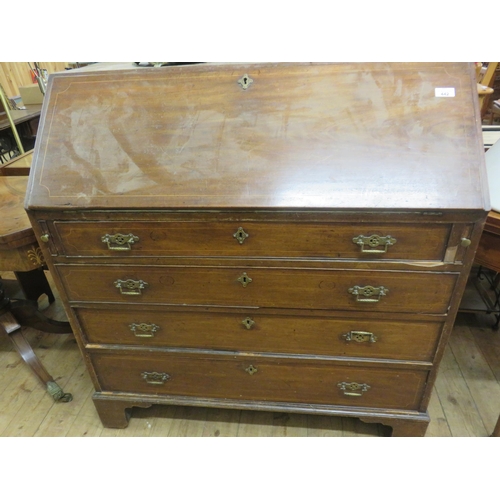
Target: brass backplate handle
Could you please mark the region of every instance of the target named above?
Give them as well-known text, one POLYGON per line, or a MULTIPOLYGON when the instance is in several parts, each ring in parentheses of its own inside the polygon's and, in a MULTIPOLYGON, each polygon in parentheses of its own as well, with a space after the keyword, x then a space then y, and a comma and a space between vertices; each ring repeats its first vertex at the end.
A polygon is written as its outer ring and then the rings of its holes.
POLYGON ((373 333, 369 332, 361 331, 351 331, 341 336, 348 342, 354 341, 358 343, 366 343, 364 342, 374 343, 377 341, 377 337, 373 333))
POLYGON ((389 246, 393 245, 398 241, 390 236, 381 236, 374 234, 370 236, 366 236, 360 235, 353 238, 353 242, 361 246, 361 252, 364 253, 377 254, 386 253, 389 246), (384 246, 384 249, 377 249, 378 246, 384 246))
POLYGON ((139 241, 139 237, 132 234, 131 233, 126 235, 124 234, 118 233, 113 235, 107 234, 101 237, 101 241, 107 244, 109 250, 118 251, 131 251, 131 245, 138 241, 139 241))
POLYGON ((382 286, 378 287, 368 286, 360 287, 362 286, 353 286, 355 287, 349 288, 348 292, 356 296, 356 301, 359 302, 370 303, 379 302, 381 298, 386 295, 389 291, 388 289, 382 286))
POLYGON ((162 385, 167 381, 170 379, 170 375, 166 373, 162 372, 144 372, 140 374, 142 375, 141 376, 146 382, 147 383, 153 385, 162 385))
POLYGON ((130 279, 124 280, 119 279, 114 282, 115 287, 119 289, 121 294, 128 295, 141 295, 143 289, 149 284, 141 280, 134 280, 130 279))
POLYGON ((128 326, 132 332, 136 337, 147 338, 151 338, 155 336, 154 334, 161 328, 154 324, 141 323, 137 324, 133 323, 128 326))
POLYGON ((364 392, 368 391, 371 387, 363 382, 362 384, 355 382, 341 382, 336 385, 344 392, 344 395, 358 397, 362 396, 364 392))

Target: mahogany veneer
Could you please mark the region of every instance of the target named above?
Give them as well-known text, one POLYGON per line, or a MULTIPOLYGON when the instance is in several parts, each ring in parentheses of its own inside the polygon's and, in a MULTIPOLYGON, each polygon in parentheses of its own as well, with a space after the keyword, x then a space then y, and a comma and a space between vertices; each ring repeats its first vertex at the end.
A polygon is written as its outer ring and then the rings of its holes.
POLYGON ((429 420, 426 409, 447 338, 450 334, 489 206, 482 145, 474 67, 467 64, 307 64, 205 64, 183 67, 139 68, 130 65, 114 71, 97 66, 50 76, 25 205, 61 295, 96 389, 94 400, 104 426, 125 427, 133 405, 178 404, 351 416, 392 426, 396 435, 424 435, 429 420))

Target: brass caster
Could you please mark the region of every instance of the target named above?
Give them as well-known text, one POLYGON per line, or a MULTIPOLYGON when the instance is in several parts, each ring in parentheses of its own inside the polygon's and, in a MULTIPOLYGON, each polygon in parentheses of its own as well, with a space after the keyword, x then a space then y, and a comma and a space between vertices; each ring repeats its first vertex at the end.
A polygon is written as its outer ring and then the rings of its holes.
POLYGON ((47 389, 48 393, 52 396, 55 401, 62 402, 69 402, 73 400, 72 393, 64 393, 61 387, 55 382, 49 381, 47 384, 47 389))

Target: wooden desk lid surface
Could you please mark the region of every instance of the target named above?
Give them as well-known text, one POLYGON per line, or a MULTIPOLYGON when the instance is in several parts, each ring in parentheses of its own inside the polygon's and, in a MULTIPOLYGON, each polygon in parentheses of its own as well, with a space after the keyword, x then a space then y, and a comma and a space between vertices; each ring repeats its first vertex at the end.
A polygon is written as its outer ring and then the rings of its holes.
POLYGON ((489 209, 474 70, 472 65, 459 63, 259 64, 240 63, 59 73, 52 75, 44 104, 26 202, 26 208, 167 208, 251 208, 470 209, 489 209), (436 97, 436 89, 454 89, 455 97, 436 97), (245 91, 238 82, 246 73, 253 81, 245 91))

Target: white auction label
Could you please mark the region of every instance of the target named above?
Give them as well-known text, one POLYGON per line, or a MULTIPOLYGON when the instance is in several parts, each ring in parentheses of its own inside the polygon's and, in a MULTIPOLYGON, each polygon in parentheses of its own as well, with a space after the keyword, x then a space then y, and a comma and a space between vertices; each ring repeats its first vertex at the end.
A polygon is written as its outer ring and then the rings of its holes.
POLYGON ((435 88, 435 97, 455 97, 455 88, 435 88))

